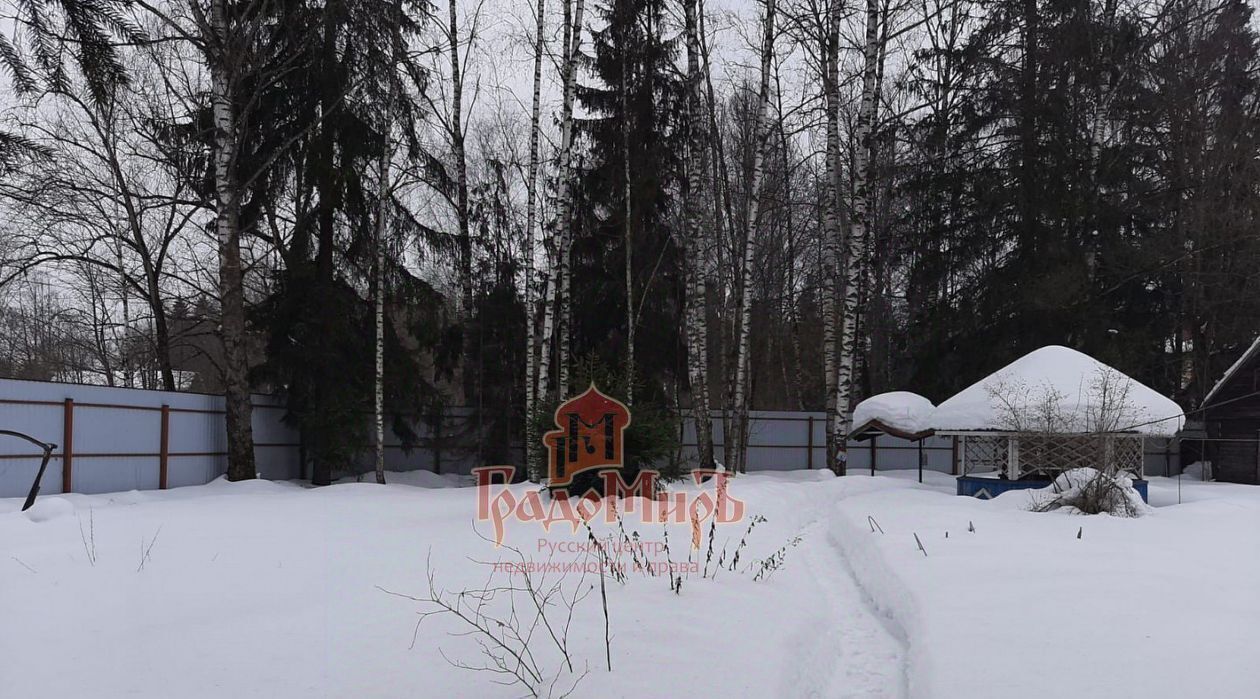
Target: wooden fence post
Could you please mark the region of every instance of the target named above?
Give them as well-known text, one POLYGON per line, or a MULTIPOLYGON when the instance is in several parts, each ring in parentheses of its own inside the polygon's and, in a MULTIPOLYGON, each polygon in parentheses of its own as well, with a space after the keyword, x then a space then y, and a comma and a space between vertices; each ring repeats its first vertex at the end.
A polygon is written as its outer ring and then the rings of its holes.
POLYGON ((814 416, 809 414, 807 428, 808 432, 807 437, 807 468, 812 469, 813 467, 814 429, 814 416))
POLYGON ((169 429, 170 409, 169 405, 163 404, 161 408, 160 433, 159 474, 159 488, 163 490, 168 488, 169 435, 169 429))
POLYGON ((68 493, 72 491, 73 453, 73 426, 74 402, 72 398, 65 398, 63 406, 63 419, 62 460, 63 464, 62 473, 62 493, 68 493))

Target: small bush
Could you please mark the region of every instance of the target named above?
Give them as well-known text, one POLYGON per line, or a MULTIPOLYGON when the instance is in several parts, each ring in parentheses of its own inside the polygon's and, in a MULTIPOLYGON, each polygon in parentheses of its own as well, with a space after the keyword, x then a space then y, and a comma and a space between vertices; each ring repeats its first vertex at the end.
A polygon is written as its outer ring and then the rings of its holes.
POLYGON ((1058 476, 1049 487, 1035 494, 1031 509, 1038 512, 1064 510, 1076 514, 1109 514, 1122 517, 1137 517, 1149 512, 1150 508, 1143 500, 1133 484, 1133 479, 1125 472, 1110 474, 1091 468, 1077 468, 1065 472, 1058 476))

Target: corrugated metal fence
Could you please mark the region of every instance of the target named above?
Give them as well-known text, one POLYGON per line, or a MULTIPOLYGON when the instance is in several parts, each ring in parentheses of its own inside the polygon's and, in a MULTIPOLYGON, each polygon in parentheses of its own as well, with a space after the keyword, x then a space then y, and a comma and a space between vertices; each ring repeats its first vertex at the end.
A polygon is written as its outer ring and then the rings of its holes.
MULTIPOLYGON (((43 480, 43 493, 69 492, 95 493, 204 484, 223 474, 226 467, 223 399, 218 396, 70 384, 0 379, 0 429, 16 430, 59 446, 43 480)), ((786 470, 825 467, 825 414, 805 412, 751 411, 749 435, 749 470, 786 470)), ((438 433, 417 425, 422 447, 406 452, 387 429, 387 468, 394 470, 436 470, 449 473, 466 473, 479 462, 475 451, 459 443, 469 411, 449 409, 438 433)), ((848 464, 849 472, 918 468, 921 453, 925 469, 949 473, 954 462, 953 442, 947 437, 929 437, 922 445, 886 436, 873 442, 850 442, 848 464)), ((255 395, 253 424, 258 468, 265 479, 303 478, 296 430, 283 422, 284 406, 278 398, 255 395)), ((0 437, 0 498, 26 495, 40 462, 37 449, 17 439, 0 437)), ((1162 440, 1147 440, 1146 468, 1149 475, 1171 475, 1180 470, 1175 447, 1162 440)), ((694 459, 696 442, 693 422, 685 419, 681 440, 684 459, 694 459)), ((724 438, 721 416, 714 416, 714 433, 719 459, 724 438)))
MULTIPOLYGON (((206 483, 223 473, 226 456, 222 397, 199 394, 159 392, 81 385, 9 380, 0 380, 0 425, 58 445, 42 484, 43 493, 66 492, 96 493, 135 489, 151 489, 206 483)), ((257 397, 254 424, 258 456, 263 475, 272 479, 296 476, 295 442, 289 429, 279 421, 284 409, 272 399, 257 397)), ((17 496, 27 491, 39 465, 32 448, 16 440, 6 439, 0 442, 0 496, 17 496)))

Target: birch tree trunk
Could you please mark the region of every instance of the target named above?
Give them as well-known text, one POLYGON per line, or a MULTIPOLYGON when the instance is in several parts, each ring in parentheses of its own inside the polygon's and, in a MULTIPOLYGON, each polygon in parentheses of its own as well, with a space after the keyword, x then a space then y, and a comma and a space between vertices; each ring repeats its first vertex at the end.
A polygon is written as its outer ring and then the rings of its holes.
MULTIPOLYGON (((841 427, 837 434, 838 450, 843 453, 851 424, 851 407, 857 338, 857 321, 860 287, 863 276, 866 230, 868 220, 871 141, 876 109, 877 74, 879 55, 879 0, 867 0, 862 90, 855 136, 856 143, 853 178, 854 187, 853 212, 844 264, 844 297, 837 379, 836 406, 839 413, 841 427)), ((833 466, 839 473, 844 470, 841 462, 833 466)))
POLYGON ((760 215, 761 183, 764 170, 764 162, 770 141, 765 125, 770 98, 770 75, 774 44, 774 24, 777 12, 777 0, 765 0, 765 8, 758 103, 753 129, 753 162, 750 172, 743 244, 743 253, 739 271, 739 287, 736 370, 733 407, 738 413, 735 423, 735 447, 732 467, 735 472, 746 472, 746 457, 748 398, 747 393, 751 314, 751 293, 750 276, 757 228, 760 215))
POLYGON ((698 29, 699 0, 685 0, 685 22, 688 92, 687 96, 688 132, 685 190, 685 246, 688 268, 685 292, 687 312, 688 377, 691 388, 693 418, 695 425, 700 468, 711 468, 715 462, 708 385, 708 354, 705 264, 709 246, 705 216, 707 212, 715 212, 708 184, 711 176, 709 155, 709 115, 705 113, 703 94, 705 82, 702 68, 698 29))
POLYGON ((385 484, 384 408, 384 326, 385 322, 384 303, 384 268, 385 262, 384 243, 386 208, 385 199, 388 195, 389 159, 392 149, 386 145, 380 157, 378 165, 378 197, 374 237, 375 253, 373 269, 374 325, 374 386, 373 409, 374 447, 374 467, 377 484, 385 484))
POLYGON ((384 402, 384 370, 385 278, 384 274, 387 221, 391 191, 389 182, 391 161, 393 156, 392 129, 396 116, 398 89, 397 69, 402 57, 401 23, 402 13, 400 0, 395 0, 391 8, 393 14, 391 30, 391 59, 388 67, 387 92, 381 129, 383 141, 377 174, 378 184, 376 217, 374 235, 375 253, 373 275, 374 299, 374 401, 375 475, 378 484, 385 484, 384 402))
POLYGON ((841 211, 841 158, 839 128, 839 44, 841 15, 843 6, 840 0, 832 0, 825 42, 822 80, 826 113, 826 159, 824 195, 823 245, 820 253, 820 270, 823 288, 822 318, 823 322, 823 351, 826 400, 826 459, 828 467, 843 475, 845 465, 839 461, 840 444, 838 437, 842 430, 841 418, 837 403, 837 323, 842 230, 841 211))
MULTIPOLYGON (((1110 113, 1111 104, 1113 99, 1113 89, 1116 79, 1109 74, 1105 74, 1099 78, 1099 83, 1095 90, 1093 120, 1090 131, 1090 154, 1091 174, 1094 184, 1093 199, 1099 197, 1098 178, 1105 125, 1110 113)), ((1121 33, 1112 29, 1115 22, 1116 0, 1104 0, 1100 24, 1108 32, 1102 42, 1108 53, 1114 53, 1114 40, 1110 37, 1117 36, 1121 33)), ((1110 56, 1112 61, 1116 56, 1110 56)))
MULTIPOLYGON (((549 258, 550 267, 544 276, 543 307, 543 321, 539 346, 538 397, 542 399, 550 396, 550 372, 552 361, 553 339, 555 327, 555 308, 557 304, 557 280, 555 262, 549 258)), ((553 241, 553 247, 558 247, 553 241)))
MULTIPOLYGON (((557 352, 557 394, 563 400, 569 393, 572 312, 571 314, 571 256, 572 232, 570 224, 566 223, 562 228, 560 238, 559 262, 557 266, 557 336, 556 340, 557 352)), ((565 177, 563 198, 567 200, 571 196, 572 180, 571 174, 565 177)), ((570 206, 565 205, 564 212, 566 219, 571 218, 570 206)))
POLYGON ((215 35, 208 49, 211 77, 212 114, 214 125, 214 145, 216 213, 215 227, 219 256, 219 278, 221 302, 220 331, 224 348, 225 417, 228 453, 227 478, 232 481, 256 478, 253 444, 251 395, 248 377, 248 362, 240 242, 240 184, 236 173, 239 134, 234 111, 234 77, 228 69, 241 57, 229 55, 234 43, 228 20, 226 0, 212 0, 210 10, 211 28, 215 35))
MULTIPOLYGON (((546 240, 548 266, 544 279, 544 306, 539 355, 538 393, 542 396, 551 396, 550 385, 554 343, 556 332, 556 312, 559 301, 559 271, 562 228, 558 214, 547 223, 546 240)), ((562 38, 560 72, 562 84, 562 94, 567 94, 567 72, 568 52, 572 44, 572 0, 562 0, 562 38)), ((557 166, 557 199, 563 198, 565 189, 561 183, 562 174, 557 166)), ((558 166, 564 158, 557 157, 558 166)), ((562 145, 561 154, 565 151, 562 145)), ((540 478, 542 469, 540 464, 540 478)))
MULTIPOLYGON (((539 446, 533 417, 536 409, 540 358, 535 352, 535 324, 536 306, 533 293, 534 277, 535 231, 537 220, 537 183, 539 167, 541 92, 542 65, 544 56, 545 0, 538 0, 536 15, 536 25, 531 123, 527 180, 527 202, 524 301, 526 320, 525 415, 524 437, 526 466, 529 479, 534 482, 540 481, 542 476, 539 446)), ((543 353, 541 361, 545 361, 547 355, 543 353)))
MULTIPOLYGON (((713 200, 714 240, 722 240, 727 232, 734 236, 735 223, 734 210, 731 194, 731 180, 721 132, 718 126, 717 111, 718 102, 712 80, 710 48, 707 43, 706 15, 703 10, 703 0, 699 0, 697 21, 700 53, 704 70, 705 91, 707 96, 708 128, 711 135, 709 151, 713 200)), ((727 380, 727 403, 721 413, 723 440, 723 460, 729 464, 733 453, 731 437, 733 433, 730 405, 733 391, 727 380)), ((724 360, 721 366, 723 373, 728 373, 729 366, 724 361, 729 355, 727 340, 726 299, 723 293, 718 303, 719 329, 717 336, 719 354, 724 360)), ((705 265, 702 279, 713 280, 714 265, 712 261, 721 261, 722 250, 711 245, 702 252, 701 263, 705 265)), ((721 290, 728 286, 725 279, 716 277, 716 287, 721 290)), ((727 268, 720 262, 716 265, 722 269, 727 268)))
POLYGON ((575 0, 572 23, 568 21, 568 5, 566 1, 566 35, 568 39, 563 66, 564 93, 561 120, 561 147, 558 179, 560 188, 558 220, 557 311, 559 315, 557 338, 557 380, 559 397, 567 396, 569 387, 571 314, 570 309, 570 253, 572 238, 573 136, 574 128, 573 107, 576 89, 577 58, 581 43, 584 0, 575 0))

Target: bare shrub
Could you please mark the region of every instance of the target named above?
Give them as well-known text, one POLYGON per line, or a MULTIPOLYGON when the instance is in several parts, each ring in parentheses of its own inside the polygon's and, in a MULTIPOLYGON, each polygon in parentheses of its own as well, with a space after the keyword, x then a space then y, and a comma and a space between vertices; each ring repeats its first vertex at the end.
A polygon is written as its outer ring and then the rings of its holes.
POLYGON ((1080 514, 1109 514, 1125 517, 1137 517, 1146 513, 1149 509, 1133 486, 1131 477, 1124 473, 1108 474, 1089 468, 1069 470, 1061 475, 1050 485, 1049 494, 1035 495, 1030 509, 1039 512, 1065 510, 1080 514))
POLYGON ((1125 470, 1141 469, 1141 438, 1131 432, 1143 418, 1142 412, 1130 399, 1130 384, 1121 373, 1101 368, 1090 380, 1077 405, 1069 404, 1067 396, 1050 386, 1031 387, 1025 384, 1000 381, 988 389, 999 408, 998 421, 1002 430, 1013 434, 1021 473, 1039 473, 1055 476, 1047 494, 1035 496, 1030 509, 1040 512, 1067 509, 1084 514, 1110 513, 1122 516, 1140 516, 1146 508, 1125 470))
POLYGON ((451 592, 439 587, 431 564, 427 564, 428 593, 423 596, 415 596, 378 588, 382 592, 423 604, 412 640, 413 648, 424 620, 434 616, 448 617, 457 621, 462 630, 451 635, 475 637, 480 652, 481 662, 449 657, 442 651, 443 658, 455 667, 494 675, 496 684, 521 687, 532 697, 569 697, 588 672, 587 667, 576 668, 569 647, 568 634, 576 607, 594 588, 585 582, 585 572, 568 594, 561 584, 562 579, 548 579, 546 573, 537 573, 519 549, 503 546, 515 554, 516 560, 491 562, 491 573, 482 587, 451 592), (539 641, 556 653, 544 653, 539 641))

